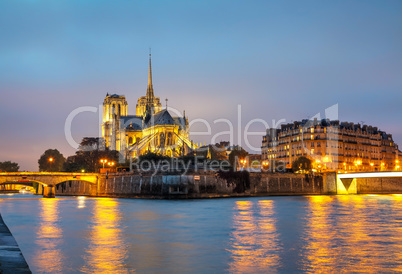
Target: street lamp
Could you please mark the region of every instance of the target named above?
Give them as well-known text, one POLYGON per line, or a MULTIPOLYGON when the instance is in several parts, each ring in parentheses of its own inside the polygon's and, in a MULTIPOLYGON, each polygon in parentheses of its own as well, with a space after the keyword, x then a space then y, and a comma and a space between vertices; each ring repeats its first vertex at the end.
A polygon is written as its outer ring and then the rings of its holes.
POLYGON ((242 170, 245 166, 247 162, 247 160, 245 159, 241 159, 240 161, 242 168, 242 170))
POLYGON ((50 171, 53 171, 51 170, 52 168, 52 164, 54 160, 51 156, 48 160, 50 164, 50 171))
POLYGON ((107 159, 102 159, 100 161, 103 165, 103 169, 106 163, 107 163, 107 159))
POLYGON ((267 169, 269 165, 268 161, 263 161, 262 165, 263 163, 263 168, 261 169, 266 170, 267 169))

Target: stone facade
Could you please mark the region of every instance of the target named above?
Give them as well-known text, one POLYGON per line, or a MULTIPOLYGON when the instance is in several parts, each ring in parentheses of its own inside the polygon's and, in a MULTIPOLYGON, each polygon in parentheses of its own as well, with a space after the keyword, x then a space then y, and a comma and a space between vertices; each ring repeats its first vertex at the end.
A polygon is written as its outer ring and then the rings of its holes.
POLYGON ((267 135, 263 137, 262 146, 262 160, 268 163, 274 161, 283 161, 289 169, 298 157, 303 156, 310 158, 312 161, 314 169, 321 171, 334 171, 345 172, 368 171, 397 171, 402 169, 399 163, 402 154, 397 145, 393 140, 391 134, 381 131, 376 127, 344 122, 324 120, 319 121, 315 120, 305 120, 290 124, 282 125, 280 129, 271 129, 267 130, 267 135))

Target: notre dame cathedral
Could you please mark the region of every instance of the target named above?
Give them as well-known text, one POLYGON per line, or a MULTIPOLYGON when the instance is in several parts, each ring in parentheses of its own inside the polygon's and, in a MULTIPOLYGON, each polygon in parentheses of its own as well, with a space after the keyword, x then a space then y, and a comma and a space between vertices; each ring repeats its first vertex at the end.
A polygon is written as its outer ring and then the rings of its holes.
POLYGON ((108 94, 104 100, 103 107, 102 138, 103 137, 106 145, 109 149, 119 151, 123 156, 135 158, 148 152, 151 152, 172 157, 178 157, 187 154, 196 147, 189 139, 189 128, 188 119, 184 113, 182 117, 172 116, 169 112, 167 108, 163 109, 159 97, 155 97, 152 82, 151 53, 149 56, 149 70, 148 85, 146 95, 139 98, 136 107, 136 115, 128 115, 127 108, 128 104, 124 95, 108 94))

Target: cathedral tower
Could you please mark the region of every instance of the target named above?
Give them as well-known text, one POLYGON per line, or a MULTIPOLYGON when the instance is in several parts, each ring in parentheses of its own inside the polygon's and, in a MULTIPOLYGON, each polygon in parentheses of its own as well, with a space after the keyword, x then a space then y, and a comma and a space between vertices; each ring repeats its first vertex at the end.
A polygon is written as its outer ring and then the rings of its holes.
POLYGON ((111 95, 107 94, 104 100, 103 107, 102 137, 104 138, 106 143, 106 147, 108 147, 112 150, 120 150, 121 143, 120 128, 120 117, 127 116, 127 102, 124 96, 115 94, 111 95))

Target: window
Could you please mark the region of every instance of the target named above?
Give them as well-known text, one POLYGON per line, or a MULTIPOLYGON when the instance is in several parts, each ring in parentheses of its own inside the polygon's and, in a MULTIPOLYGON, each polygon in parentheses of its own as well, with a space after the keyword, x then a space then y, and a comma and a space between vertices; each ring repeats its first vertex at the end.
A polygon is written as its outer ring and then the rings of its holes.
POLYGON ((312 141, 311 146, 312 147, 314 147, 314 143, 312 141))
POLYGON ((128 141, 129 145, 131 145, 133 142, 133 138, 131 137, 130 136, 128 141))
POLYGON ((314 128, 311 128, 311 133, 314 133, 314 128))

